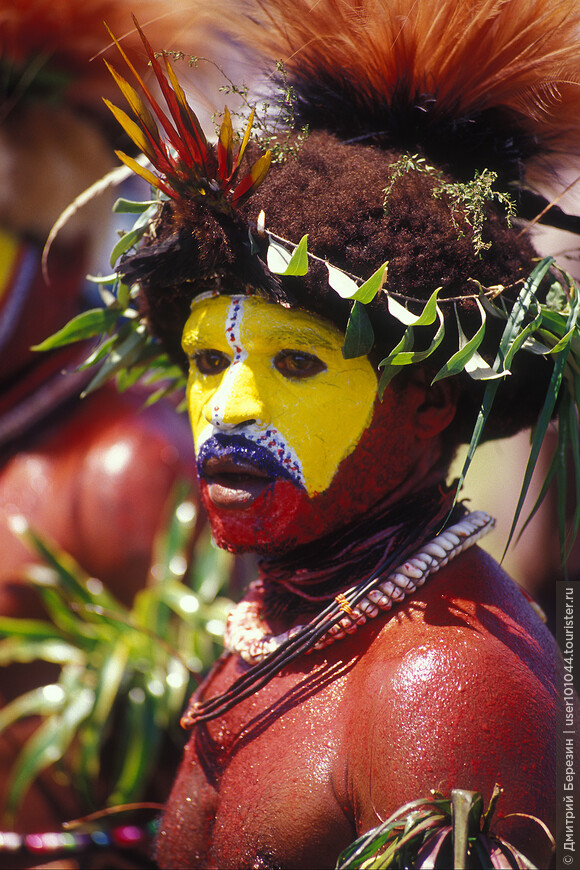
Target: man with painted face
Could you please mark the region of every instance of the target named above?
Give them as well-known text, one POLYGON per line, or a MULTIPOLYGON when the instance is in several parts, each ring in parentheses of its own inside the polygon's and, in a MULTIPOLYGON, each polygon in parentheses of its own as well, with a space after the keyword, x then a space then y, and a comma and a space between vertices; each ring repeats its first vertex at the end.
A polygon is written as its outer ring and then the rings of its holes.
POLYGON ((551 413, 557 390, 545 352, 518 353, 533 332, 559 354, 575 332, 575 289, 544 261, 538 264, 527 234, 511 227, 514 210, 522 222, 540 197, 523 192, 523 161, 567 151, 577 134, 578 62, 575 3, 513 0, 511 4, 438 2, 434 19, 429 2, 274 2, 235 25, 265 57, 286 57, 296 126, 275 164, 245 137, 235 157, 229 113, 225 113, 216 150, 208 145, 168 63, 170 87, 152 50, 145 44, 170 108, 171 122, 150 98, 173 148, 162 146, 150 111, 116 73, 144 132, 117 109, 113 111, 149 158, 158 176, 120 155, 164 195, 142 244, 117 267, 126 284, 139 284, 146 321, 176 360, 189 367, 188 398, 201 490, 216 542, 236 553, 257 552, 261 571, 229 618, 223 656, 192 700, 182 723, 193 731, 161 824, 157 854, 161 867, 333 868, 341 850, 408 801, 458 789, 477 790, 487 803, 496 784, 504 789, 501 808, 504 817, 500 833, 542 867, 550 861, 547 828, 556 831, 555 763, 558 746, 559 668, 555 642, 528 601, 498 565, 473 544, 494 525, 491 516, 458 504, 445 476, 457 445, 470 438, 479 409, 485 439, 509 435, 551 413), (537 113, 538 98, 552 78, 556 45, 560 93, 545 114, 537 113), (561 304, 545 294, 555 279, 568 288, 561 304), (506 193, 522 184, 517 204, 506 193))

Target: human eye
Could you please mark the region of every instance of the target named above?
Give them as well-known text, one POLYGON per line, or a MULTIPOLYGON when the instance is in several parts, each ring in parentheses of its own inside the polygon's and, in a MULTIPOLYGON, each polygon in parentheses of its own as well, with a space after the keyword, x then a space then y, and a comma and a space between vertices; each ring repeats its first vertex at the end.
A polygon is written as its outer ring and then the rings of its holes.
POLYGON ((231 361, 227 354, 215 349, 197 350, 191 354, 190 358, 192 365, 196 367, 199 372, 204 375, 216 375, 221 373, 229 367, 231 361))
POLYGON ((285 377, 291 379, 301 379, 313 377, 323 371, 327 369, 326 364, 315 355, 302 351, 286 349, 279 352, 275 357, 273 363, 275 368, 285 377))

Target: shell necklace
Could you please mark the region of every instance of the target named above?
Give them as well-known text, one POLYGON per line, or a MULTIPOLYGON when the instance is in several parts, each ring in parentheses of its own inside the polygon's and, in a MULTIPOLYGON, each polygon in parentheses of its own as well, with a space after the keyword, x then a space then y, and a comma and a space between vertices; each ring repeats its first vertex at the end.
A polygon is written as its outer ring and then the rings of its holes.
MULTIPOLYGON (((343 614, 342 618, 328 629, 307 652, 321 649, 355 632, 370 619, 390 610, 394 604, 399 603, 411 594, 433 574, 462 552, 472 546, 493 528, 495 521, 487 512, 478 511, 470 513, 422 546, 417 553, 391 572, 352 607, 343 592, 334 597, 343 614)), ((225 648, 228 652, 238 654, 248 663, 252 665, 262 662, 267 656, 305 629, 308 623, 294 626, 286 631, 276 635, 269 632, 260 615, 263 602, 257 586, 252 584, 246 597, 233 610, 228 619, 224 639, 225 648)))

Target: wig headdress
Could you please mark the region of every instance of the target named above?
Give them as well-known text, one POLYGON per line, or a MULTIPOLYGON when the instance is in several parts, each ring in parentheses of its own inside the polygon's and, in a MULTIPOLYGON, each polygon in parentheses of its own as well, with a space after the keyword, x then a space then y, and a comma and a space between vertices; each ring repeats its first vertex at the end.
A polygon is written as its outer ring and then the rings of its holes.
MULTIPOLYGON (((193 296, 209 289, 258 293, 287 305, 299 305, 331 319, 346 330, 344 355, 370 354, 381 370, 380 390, 408 364, 425 363, 435 380, 455 375, 462 387, 454 439, 471 441, 465 471, 478 442, 537 423, 519 510, 547 427, 559 403, 561 450, 570 442, 578 461, 578 292, 573 280, 548 258, 539 262, 529 240, 529 224, 539 216, 578 231, 578 221, 544 199, 545 190, 558 184, 558 173, 576 163, 580 152, 580 11, 575 0, 319 0, 273 1, 242 6, 224 1, 222 16, 213 3, 214 21, 228 22, 216 36, 258 54, 262 81, 277 81, 294 126, 273 168, 246 131, 236 158, 230 116, 225 112, 216 147, 207 143, 167 56, 162 64, 143 40, 169 109, 169 117, 155 102, 131 61, 128 65, 139 91, 114 72, 135 119, 113 106, 115 116, 152 164, 153 172, 121 156, 156 189, 156 197, 143 205, 120 206, 142 211, 133 231, 122 237, 111 257, 121 281, 98 325, 106 327, 127 316, 117 339, 108 337, 95 359, 114 349, 97 380, 132 366, 135 376, 154 363, 165 374, 167 361, 150 343, 154 332, 173 361, 183 366, 179 339, 193 296), (130 301, 139 294, 139 311, 130 301)), ((262 117, 261 132, 280 137, 262 117)), ((565 475, 556 459, 548 476, 565 475)))

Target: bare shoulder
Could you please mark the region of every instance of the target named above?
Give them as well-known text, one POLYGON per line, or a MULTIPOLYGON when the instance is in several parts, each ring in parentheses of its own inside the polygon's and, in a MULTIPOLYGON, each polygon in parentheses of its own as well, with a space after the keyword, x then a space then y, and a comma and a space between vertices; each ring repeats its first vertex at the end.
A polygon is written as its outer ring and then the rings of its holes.
POLYGON ((524 668, 529 668, 540 680, 553 681, 558 655, 554 639, 520 588, 490 556, 478 547, 474 547, 456 559, 438 573, 431 576, 423 586, 393 612, 377 639, 373 652, 379 659, 412 655, 428 650, 430 657, 445 656, 451 650, 458 667, 473 665, 482 655, 490 666, 496 659, 498 664, 512 658, 519 660, 524 668))
POLYGON ((362 829, 377 824, 377 814, 383 817, 410 799, 428 796, 432 789, 448 793, 452 787, 479 790, 487 800, 496 782, 506 788, 505 809, 532 813, 551 823, 555 774, 553 765, 557 700, 557 648, 551 636, 520 590, 491 558, 475 547, 432 578, 390 616, 362 659, 356 674, 356 695, 369 725, 365 739, 352 749, 352 773, 357 785, 362 829))

